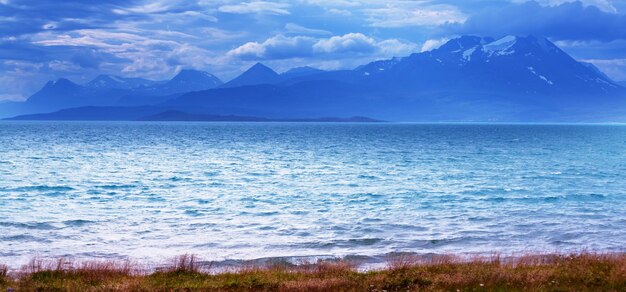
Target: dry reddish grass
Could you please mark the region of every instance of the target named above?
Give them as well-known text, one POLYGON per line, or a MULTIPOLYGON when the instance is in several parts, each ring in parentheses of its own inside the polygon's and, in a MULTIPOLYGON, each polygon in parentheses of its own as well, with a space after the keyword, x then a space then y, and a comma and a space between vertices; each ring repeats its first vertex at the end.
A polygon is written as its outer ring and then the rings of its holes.
POLYGON ((0 290, 14 289, 20 291, 48 290, 93 291, 152 291, 156 290, 235 291, 437 291, 475 290, 480 291, 626 291, 626 254, 600 254, 585 253, 569 255, 532 255, 503 260, 498 256, 463 260, 450 256, 436 256, 429 258, 400 254, 389 257, 387 269, 359 273, 352 263, 344 261, 326 261, 296 265, 277 263, 262 267, 251 265, 235 270, 221 273, 210 273, 210 266, 202 265, 194 255, 183 255, 173 260, 169 266, 149 273, 145 268, 128 261, 105 261, 75 262, 65 259, 50 261, 36 259, 24 267, 20 272, 10 275, 6 266, 0 266, 0 290))

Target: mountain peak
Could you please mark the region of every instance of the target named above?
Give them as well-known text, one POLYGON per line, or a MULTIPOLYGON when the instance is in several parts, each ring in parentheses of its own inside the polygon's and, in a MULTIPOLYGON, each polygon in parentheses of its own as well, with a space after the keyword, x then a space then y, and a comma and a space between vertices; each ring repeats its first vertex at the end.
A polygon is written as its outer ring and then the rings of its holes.
POLYGON ((458 38, 452 39, 447 42, 438 49, 439 51, 448 52, 458 52, 473 48, 474 47, 488 43, 493 42, 493 38, 488 37, 484 37, 465 35, 467 36, 462 36, 458 38))
POLYGON ((215 76, 207 72, 197 70, 193 69, 183 69, 171 80, 181 79, 179 80, 194 79, 211 79, 216 78, 215 76))
POLYGON ((462 36, 449 41, 438 49, 431 52, 441 57, 453 55, 453 59, 461 57, 462 61, 470 61, 476 56, 480 56, 487 58, 512 55, 516 53, 527 57, 546 53, 553 56, 560 55, 565 55, 558 47, 547 39, 542 37, 528 36, 507 35, 496 39, 489 37, 467 36, 462 36))
POLYGON ((112 75, 100 74, 90 81, 84 86, 94 89, 131 89, 148 86, 155 84, 157 82, 141 78, 133 78, 123 77, 112 75))
POLYGON ((276 72, 267 66, 259 62, 257 62, 257 63, 250 67, 246 72, 261 72, 269 74, 273 74, 271 73, 278 75, 276 72))
POLYGON ((28 98, 26 102, 42 104, 46 103, 53 103, 57 100, 64 98, 69 98, 77 92, 82 91, 83 87, 65 78, 60 78, 54 81, 49 81, 45 84, 43 88, 28 98))
POLYGON ((546 53, 559 54, 562 52, 557 46, 547 39, 543 37, 537 37, 532 35, 526 36, 520 36, 508 35, 483 46, 485 52, 494 53, 500 55, 513 53, 516 51, 523 51, 527 53, 538 50, 546 53))
POLYGON ((64 88, 79 87, 79 85, 73 82, 68 79, 64 78, 60 78, 54 81, 49 81, 44 87, 44 89, 49 88, 64 88))
POLYGON ((221 80, 215 76, 207 72, 191 69, 184 69, 180 71, 180 72, 164 85, 168 90, 173 90, 177 92, 188 91, 193 91, 204 90, 208 89, 213 88, 222 84, 221 80))
POLYGON ((261 63, 256 63, 243 73, 226 84, 222 87, 235 87, 251 85, 264 84, 270 84, 275 83, 281 80, 280 75, 270 68, 261 63))
POLYGON ((92 80, 87 83, 86 86, 93 88, 104 88, 115 87, 119 86, 124 83, 125 83, 123 79, 119 77, 110 75, 100 74, 92 80))

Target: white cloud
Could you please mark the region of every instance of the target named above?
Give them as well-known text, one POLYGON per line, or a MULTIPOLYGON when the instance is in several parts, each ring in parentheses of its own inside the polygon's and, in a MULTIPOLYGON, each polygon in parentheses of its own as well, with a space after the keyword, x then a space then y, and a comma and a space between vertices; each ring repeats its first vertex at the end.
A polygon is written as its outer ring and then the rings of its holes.
POLYGON ((256 42, 249 42, 238 47, 227 52, 227 55, 244 59, 262 58, 264 55, 266 50, 263 44, 256 42))
POLYGON ((328 39, 323 39, 317 42, 313 47, 314 51, 320 53, 354 52, 370 52, 374 50, 376 44, 375 40, 360 33, 351 33, 341 36, 334 36, 328 39))
POLYGON ((249 42, 229 51, 226 56, 237 59, 248 60, 272 60, 296 58, 309 58, 318 57, 323 59, 342 58, 353 58, 365 56, 376 57, 402 56, 407 55, 414 51, 417 47, 415 44, 395 39, 390 39, 378 41, 361 33, 350 33, 340 36, 335 36, 328 38, 316 38, 305 36, 300 36, 290 37, 282 35, 278 35, 268 39, 263 42, 249 42))
POLYGON ((23 101, 27 98, 22 95, 20 94, 8 93, 4 94, 0 93, 0 101, 23 101))
POLYGON ((378 43, 378 47, 382 54, 386 56, 390 56, 399 57, 408 55, 416 51, 417 45, 413 43, 403 42, 399 40, 395 39, 391 39, 389 40, 385 40, 378 43))
POLYGON ((281 35, 277 35, 261 43, 257 42, 249 42, 228 52, 227 55, 231 57, 235 57, 241 59, 281 59, 308 56, 311 55, 312 47, 315 42, 314 38, 304 36, 288 37, 281 35))
POLYGON ((29 73, 34 73, 34 71, 37 71, 41 69, 44 65, 43 63, 38 63, 19 60, 6 60, 1 63, 12 68, 12 72, 10 73, 18 73, 22 74, 29 73))
POLYGON ((183 11, 185 12, 175 13, 167 13, 166 16, 173 16, 164 20, 171 21, 176 21, 183 22, 186 20, 194 20, 201 19, 212 22, 218 22, 218 18, 212 15, 206 13, 195 11, 183 11))
POLYGON ((589 59, 581 61, 591 63, 597 67, 604 73, 614 80, 619 81, 626 81, 626 59, 589 59))
POLYGON ((48 63, 48 66, 51 70, 55 71, 74 72, 81 70, 81 67, 75 63, 63 60, 53 60, 48 63))
POLYGON ((438 48, 442 45, 446 43, 449 39, 445 38, 441 38, 443 39, 430 39, 425 41, 423 45, 422 44, 421 52, 424 52, 432 50, 438 48))
POLYGON ((94 47, 112 50, 113 51, 121 51, 126 50, 129 46, 136 45, 140 43, 152 40, 146 37, 130 33, 116 32, 111 32, 102 30, 88 29, 78 30, 68 33, 59 35, 51 33, 40 33, 33 36, 33 43, 38 45, 47 46, 81 46, 94 47))
POLYGON ((350 16, 353 14, 349 10, 333 8, 329 9, 327 11, 329 14, 343 16, 350 16))
MULTIPOLYGON (((95 29, 87 29, 75 31, 60 35, 48 33, 39 33, 33 37, 33 44, 44 46, 58 46, 89 47, 101 52, 106 53, 125 61, 116 69, 131 76, 162 78, 183 67, 201 69, 212 65, 218 61, 215 53, 185 42, 152 38, 156 36, 171 36, 172 33, 151 31, 146 35, 140 35, 144 30, 133 33, 104 31, 95 29)), ((54 71, 80 72, 79 68, 70 71, 70 64, 57 60, 50 62, 48 67, 54 71)))
POLYGON ((332 33, 328 31, 325 30, 315 29, 304 27, 297 24, 291 23, 289 23, 285 25, 285 30, 290 33, 298 34, 319 35, 332 35, 332 33))
POLYGON ((169 6, 163 3, 157 2, 151 2, 151 3, 143 5, 133 7, 126 9, 126 11, 134 13, 143 14, 147 14, 164 12, 169 10, 170 8, 169 6))
POLYGON ((467 16, 461 12, 455 7, 446 5, 424 6, 420 2, 416 2, 409 5, 405 4, 390 4, 382 8, 365 9, 364 13, 368 16, 367 20, 371 26, 378 27, 388 27, 392 28, 396 27, 419 26, 435 26, 450 23, 462 23, 466 21, 467 16))
POLYGON ((356 7, 361 6, 363 1, 349 0, 304 0, 303 2, 310 5, 316 5, 324 7, 356 7))
MULTIPOLYGON (((32 90, 31 87, 33 82, 43 82, 46 80, 41 80, 40 72, 45 68, 45 63, 32 62, 20 60, 5 60, 0 63, 0 69, 3 73, 0 77, 0 100, 9 100, 18 101, 25 100, 28 95, 32 94, 32 90)), ((37 84, 39 90, 41 83, 37 84)))
POLYGON ((513 0, 513 2, 518 3, 522 3, 530 1, 535 1, 543 5, 548 5, 552 6, 559 5, 563 3, 574 2, 582 2, 586 6, 593 5, 606 12, 617 13, 617 10, 610 0, 513 0))
POLYGON ((246 35, 246 33, 241 31, 231 31, 217 28, 209 27, 205 27, 200 29, 200 31, 205 37, 208 36, 213 39, 216 40, 221 40, 225 41, 240 38, 246 35))
POLYGON ((269 2, 265 1, 254 1, 252 2, 244 2, 239 4, 229 5, 224 5, 219 7, 218 10, 225 13, 244 14, 266 14, 285 15, 289 15, 290 13, 287 9, 290 5, 286 3, 269 2))

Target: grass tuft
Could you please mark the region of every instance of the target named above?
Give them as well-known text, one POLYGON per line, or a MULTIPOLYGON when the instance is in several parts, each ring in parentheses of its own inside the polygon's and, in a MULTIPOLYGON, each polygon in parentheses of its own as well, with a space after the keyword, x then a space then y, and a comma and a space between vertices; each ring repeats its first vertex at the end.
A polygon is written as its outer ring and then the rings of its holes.
POLYGON ((173 259, 173 263, 172 263, 171 267, 164 269, 169 272, 180 273, 200 273, 200 265, 199 267, 197 256, 192 254, 185 254, 180 256, 173 259))
POLYGON ((294 264, 278 260, 262 266, 254 265, 245 265, 239 269, 216 273, 194 255, 185 255, 174 258, 168 266, 150 272, 138 265, 129 261, 100 261, 78 262, 66 259, 48 260, 34 259, 13 276, 7 266, 0 264, 0 290, 33 291, 41 290, 86 291, 170 290, 205 291, 450 291, 626 291, 626 254, 603 254, 584 253, 567 255, 530 255, 514 258, 502 259, 499 255, 483 258, 463 259, 452 256, 419 257, 411 254, 395 254, 388 256, 386 269, 359 272, 353 262, 333 260, 294 264))

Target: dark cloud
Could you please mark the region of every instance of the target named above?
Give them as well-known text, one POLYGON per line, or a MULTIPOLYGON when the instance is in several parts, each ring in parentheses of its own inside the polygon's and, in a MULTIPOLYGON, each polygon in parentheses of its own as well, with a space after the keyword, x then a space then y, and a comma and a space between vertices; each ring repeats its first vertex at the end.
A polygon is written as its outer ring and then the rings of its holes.
POLYGON ((83 68, 95 69, 99 68, 101 63, 105 62, 110 63, 123 63, 129 61, 126 59, 120 58, 109 53, 104 52, 97 50, 89 48, 77 47, 79 48, 72 48, 74 52, 70 59, 74 63, 78 65, 83 68))
POLYGON ((0 6, 0 15, 7 17, 2 22, 0 29, 1 35, 10 35, 15 36, 42 31, 65 31, 86 28, 90 28, 105 27, 115 20, 118 19, 137 17, 132 15, 122 15, 114 11, 118 9, 139 3, 135 0, 81 1, 68 1, 40 0, 36 1, 12 0, 5 4, 0 6))
POLYGON ((586 59, 626 59, 626 40, 616 40, 608 42, 596 41, 560 41, 556 44, 570 54, 586 59))
POLYGON ((68 31, 83 29, 110 28, 115 21, 132 21, 145 20, 155 15, 199 10, 200 6, 193 1, 178 2, 174 3, 142 0, 108 0, 96 1, 74 0, 11 0, 4 4, 0 4, 0 16, 4 16, 0 21, 0 35, 16 36, 44 31, 68 31))
POLYGON ((488 9, 470 16, 464 24, 449 25, 446 29, 446 33, 467 34, 475 34, 495 36, 500 36, 508 34, 545 36, 557 40, 590 40, 609 41, 621 39, 626 39, 626 15, 602 11, 598 7, 590 5, 586 6, 579 2, 569 2, 554 6, 543 6, 534 1, 518 4, 513 4, 496 9, 488 9))

